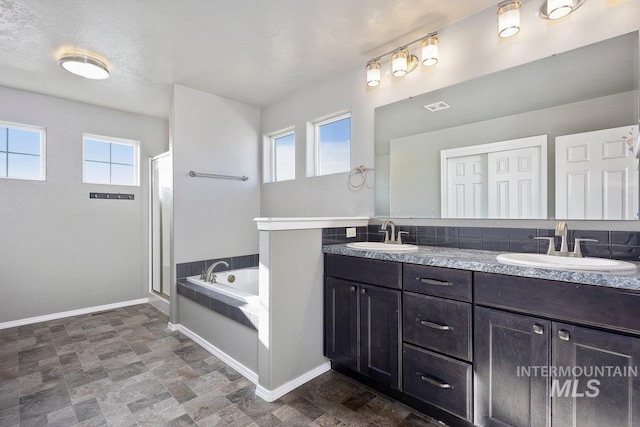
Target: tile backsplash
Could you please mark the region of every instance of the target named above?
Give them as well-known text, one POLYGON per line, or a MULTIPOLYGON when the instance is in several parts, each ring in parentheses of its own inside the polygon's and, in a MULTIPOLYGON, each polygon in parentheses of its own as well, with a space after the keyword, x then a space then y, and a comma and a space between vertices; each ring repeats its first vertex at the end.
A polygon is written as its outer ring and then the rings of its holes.
MULTIPOLYGON (((402 237, 403 242, 421 245, 510 252, 546 253, 549 243, 545 240, 535 240, 534 237, 554 237, 554 229, 520 228, 460 227, 418 226, 396 225, 396 230, 409 232, 402 237)), ((568 239, 569 251, 573 250, 574 238, 586 238, 598 240, 595 242, 582 242, 582 253, 586 256, 635 261, 640 261, 640 232, 630 231, 569 230, 568 239)), ((357 227, 355 238, 347 238, 345 228, 332 228, 322 229, 323 245, 363 241, 383 241, 385 233, 380 233, 380 225, 370 225, 366 227, 357 227)), ((560 248, 560 237, 555 237, 556 247, 560 248)))

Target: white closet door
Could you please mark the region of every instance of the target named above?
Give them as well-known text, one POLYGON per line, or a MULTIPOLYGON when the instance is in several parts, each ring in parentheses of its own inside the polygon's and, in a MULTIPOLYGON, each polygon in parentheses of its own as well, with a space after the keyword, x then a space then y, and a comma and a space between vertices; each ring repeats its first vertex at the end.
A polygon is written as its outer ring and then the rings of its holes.
POLYGON ((544 181, 541 176, 541 147, 529 147, 525 148, 493 152, 488 154, 488 184, 489 218, 546 218, 546 213, 541 210, 547 204, 542 202, 542 198, 546 198, 546 192, 541 188, 544 181))
POLYGON ((638 132, 638 126, 626 126, 622 127, 556 137, 556 219, 604 219, 613 220, 636 219, 638 210, 638 162, 624 138, 632 128, 635 136, 638 132))
POLYGON ((487 191, 486 164, 487 158, 486 154, 480 154, 478 155, 473 155, 450 158, 447 160, 448 184, 447 192, 448 192, 446 216, 450 218, 487 218, 487 191))

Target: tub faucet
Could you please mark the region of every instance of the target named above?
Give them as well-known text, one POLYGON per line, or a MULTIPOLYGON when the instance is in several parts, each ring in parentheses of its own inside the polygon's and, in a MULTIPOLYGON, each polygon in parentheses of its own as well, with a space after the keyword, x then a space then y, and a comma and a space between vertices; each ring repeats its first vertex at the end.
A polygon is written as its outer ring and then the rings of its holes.
POLYGON ((207 269, 207 270, 205 274, 205 281, 213 283, 216 283, 216 277, 214 273, 213 275, 213 270, 219 265, 223 265, 228 268, 229 264, 225 261, 218 261, 214 263, 207 269))

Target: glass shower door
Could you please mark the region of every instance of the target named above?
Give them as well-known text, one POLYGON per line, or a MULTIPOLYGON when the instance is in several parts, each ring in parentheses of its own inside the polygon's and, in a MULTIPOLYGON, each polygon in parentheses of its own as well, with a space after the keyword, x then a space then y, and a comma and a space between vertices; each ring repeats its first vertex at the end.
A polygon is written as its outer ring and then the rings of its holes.
POLYGON ((170 295, 170 275, 171 257, 170 234, 172 198, 172 184, 171 161, 170 153, 164 153, 151 160, 151 245, 151 289, 155 292, 166 297, 170 295))

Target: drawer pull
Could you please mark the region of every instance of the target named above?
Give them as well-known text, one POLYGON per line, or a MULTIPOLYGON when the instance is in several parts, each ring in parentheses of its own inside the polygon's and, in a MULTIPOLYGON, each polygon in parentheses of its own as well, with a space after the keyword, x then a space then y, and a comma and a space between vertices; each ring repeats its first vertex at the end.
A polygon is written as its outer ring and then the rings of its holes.
POLYGON ((559 330, 558 335, 560 339, 566 341, 570 341, 570 335, 568 331, 563 330, 559 330))
POLYGON ((419 372, 416 372, 416 375, 420 376, 421 380, 437 387, 443 389, 453 389, 452 385, 442 381, 436 378, 431 377, 419 372))
POLYGON ((416 280, 426 284, 437 286, 451 286, 454 285, 450 282, 445 282, 432 279, 416 277, 416 280))
POLYGON ((446 331, 453 330, 453 327, 452 327, 448 325, 444 325, 431 322, 424 320, 420 320, 420 324, 427 327, 434 329, 446 331))
POLYGON ((356 289, 355 286, 350 286, 349 289, 350 292, 355 292, 356 289))

